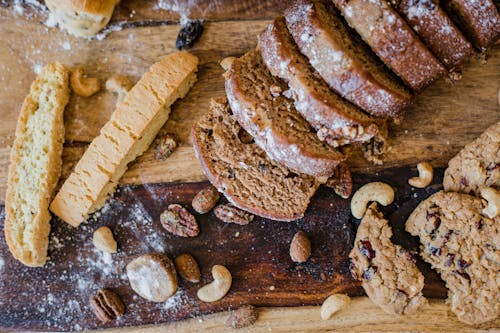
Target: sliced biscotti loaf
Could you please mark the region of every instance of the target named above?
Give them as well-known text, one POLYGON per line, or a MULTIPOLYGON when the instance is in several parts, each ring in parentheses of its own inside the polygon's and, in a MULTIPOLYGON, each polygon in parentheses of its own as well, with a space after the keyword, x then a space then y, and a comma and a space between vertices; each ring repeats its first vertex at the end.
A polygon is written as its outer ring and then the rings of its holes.
POLYGON ((286 167, 271 160, 267 156, 237 122, 233 117, 227 101, 223 100, 211 101, 209 112, 199 120, 192 130, 192 139, 196 154, 210 182, 222 192, 230 202, 240 208, 260 216, 281 221, 291 221, 303 217, 310 200, 320 184, 313 177, 295 173, 286 167))
POLYGON ((383 120, 368 115, 332 91, 327 84, 310 65, 306 57, 301 54, 288 31, 283 17, 277 17, 259 37, 258 46, 265 64, 272 74, 281 78, 288 83, 289 91, 283 92, 295 100, 295 107, 316 130, 318 137, 335 147, 351 143, 370 141, 380 133, 380 126, 383 126, 383 120))
POLYGON ((257 145, 266 152, 269 157, 297 172, 326 179, 334 173, 337 166, 341 161, 345 160, 345 156, 334 148, 319 140, 316 134, 311 131, 311 127, 307 122, 296 110, 291 100, 281 94, 288 88, 285 83, 271 74, 265 66, 258 51, 253 50, 233 62, 231 67, 225 74, 225 88, 231 109, 235 118, 244 129, 253 136, 257 145))
POLYGON ((385 0, 333 0, 350 26, 355 30, 388 67, 392 69, 399 77, 415 91, 420 91, 446 73, 446 69, 427 48, 409 26, 385 0))
POLYGON ((500 191, 500 122, 498 122, 491 126, 475 140, 467 145, 454 157, 449 161, 448 166, 445 172, 443 182, 444 190, 449 191, 460 192, 480 196, 480 191, 482 187, 491 187, 500 191))
POLYGON ((308 58, 310 63, 333 90, 349 101, 372 115, 394 118, 400 118, 402 109, 410 103, 412 96, 408 88, 401 84, 399 78, 395 76, 347 26, 338 14, 332 5, 328 6, 323 1, 311 0, 297 0, 285 11, 285 17, 288 29, 299 49, 308 58))
POLYGON ((349 255, 351 262, 351 271, 355 279, 360 280, 365 291, 372 301, 389 314, 414 314, 420 306, 426 304, 426 300, 423 296, 422 291, 424 284, 424 277, 417 267, 412 253, 391 241, 392 231, 389 223, 377 209, 377 203, 372 203, 368 208, 358 228, 354 246, 349 255))
POLYGON ((153 66, 129 92, 124 100, 119 104, 109 120, 101 130, 100 135, 95 138, 57 194, 50 207, 52 212, 71 225, 76 227, 86 219, 88 215, 101 207, 109 195, 116 187, 128 164, 145 151, 168 118, 170 111, 170 106, 179 98, 184 97, 196 80, 196 74, 198 63, 198 58, 186 52, 176 52, 165 57, 153 66))
POLYGON ((440 6, 438 0, 391 0, 391 2, 400 15, 405 18, 408 23, 429 48, 448 69, 453 69, 458 66, 469 57, 473 54, 473 49, 471 45, 440 6))
POLYGON ((499 10, 496 6, 494 0, 447 0, 442 2, 451 17, 457 24, 476 48, 483 51, 497 42, 500 38, 500 15, 499 10))
POLYGON ((50 220, 49 205, 60 176, 62 162, 61 157, 64 139, 64 126, 63 113, 69 98, 68 71, 64 66, 58 63, 53 63, 44 67, 39 75, 31 86, 29 95, 25 98, 17 123, 15 138, 10 157, 5 205, 5 233, 6 241, 13 256, 24 264, 30 266, 41 266, 46 262, 50 228, 50 220))

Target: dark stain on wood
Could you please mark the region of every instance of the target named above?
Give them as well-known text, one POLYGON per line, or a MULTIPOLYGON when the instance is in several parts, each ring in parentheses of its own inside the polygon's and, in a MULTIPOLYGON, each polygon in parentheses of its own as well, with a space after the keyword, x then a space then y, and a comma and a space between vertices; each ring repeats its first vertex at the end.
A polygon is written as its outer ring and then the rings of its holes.
MULTIPOLYGON (((190 204, 194 195, 209 183, 156 184, 121 187, 104 209, 79 228, 73 228, 57 219, 53 220, 48 264, 42 268, 29 268, 12 259, 2 234, 0 238, 0 256, 4 263, 0 270, 0 326, 8 329, 53 330, 69 330, 142 325, 181 320, 199 315, 225 310, 244 304, 259 306, 285 306, 318 305, 332 292, 344 292, 353 296, 362 295, 363 291, 358 282, 354 281, 349 272, 348 255, 355 237, 355 230, 358 223, 350 214, 350 200, 339 199, 330 188, 321 188, 313 199, 304 219, 290 223, 286 223, 257 218, 247 226, 227 224, 217 220, 212 213, 204 215, 195 214, 202 230, 197 238, 181 238, 169 234, 160 226, 159 215, 170 203, 180 203, 194 213, 190 204), (203 279, 198 285, 180 280, 179 293, 168 303, 153 303, 136 296, 129 286, 125 270, 126 265, 133 257, 150 252, 165 252, 172 258, 182 253, 191 253, 200 264, 203 279), (103 326, 90 311, 88 300, 101 287, 109 287, 120 295, 127 307, 126 315, 103 326), (210 272, 214 264, 224 264, 233 274, 233 285, 228 295, 220 301, 213 303, 203 303, 196 298, 198 288, 212 280, 210 272), (119 252, 106 259, 92 246, 92 232, 100 225, 107 225, 112 229, 119 244, 119 252), (303 229, 312 240, 312 257, 304 264, 293 263, 289 256, 289 243, 298 229, 303 229)), ((417 173, 415 168, 405 167, 383 171, 377 175, 354 174, 355 189, 370 181, 385 181, 396 189, 396 202, 382 209, 391 222, 394 232, 394 241, 410 248, 416 248, 417 242, 404 231, 404 221, 418 203, 439 188, 438 184, 422 190, 410 188, 406 180, 417 173)), ((438 275, 423 265, 426 278, 425 294, 430 297, 445 298, 446 290, 438 275)), ((434 183, 442 182, 442 170, 437 170, 434 183)), ((0 207, 0 225, 4 220, 4 207, 0 207)))

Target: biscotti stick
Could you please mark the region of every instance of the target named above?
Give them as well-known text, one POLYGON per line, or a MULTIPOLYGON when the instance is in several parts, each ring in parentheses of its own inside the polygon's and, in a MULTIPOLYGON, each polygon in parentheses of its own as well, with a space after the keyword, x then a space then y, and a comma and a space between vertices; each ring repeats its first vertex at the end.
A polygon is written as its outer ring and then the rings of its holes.
POLYGON ((57 194, 50 207, 51 211, 69 224, 76 227, 86 219, 90 213, 94 212, 102 206, 108 197, 115 189, 119 180, 126 170, 129 163, 139 156, 146 150, 168 118, 170 111, 170 107, 177 99, 185 96, 196 80, 198 58, 186 52, 177 52, 167 56, 153 66, 129 92, 123 102, 119 104, 109 120, 101 130, 100 135, 95 138, 57 194))
POLYGON ((5 206, 5 233, 6 241, 13 256, 27 266, 41 266, 46 262, 50 228, 50 220, 49 205, 61 172, 61 157, 64 138, 64 128, 63 113, 69 98, 69 88, 68 84, 69 72, 64 66, 58 63, 46 65, 31 86, 30 93, 24 100, 17 124, 14 144, 11 151, 10 158, 5 206))

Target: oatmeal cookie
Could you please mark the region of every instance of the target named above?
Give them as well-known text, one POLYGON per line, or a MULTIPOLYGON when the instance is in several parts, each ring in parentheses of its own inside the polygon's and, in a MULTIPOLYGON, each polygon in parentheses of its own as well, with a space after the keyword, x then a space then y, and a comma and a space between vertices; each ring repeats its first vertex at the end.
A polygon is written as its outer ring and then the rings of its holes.
POLYGON ((386 312, 392 314, 408 314, 415 313, 420 306, 426 303, 426 299, 421 295, 424 284, 424 277, 415 264, 413 253, 391 242, 392 230, 387 221, 377 209, 377 203, 371 203, 359 226, 354 246, 349 256, 351 260, 351 272, 355 278, 362 281, 362 286, 371 300, 386 312))
POLYGON ((431 264, 441 275, 449 290, 447 302, 451 304, 451 309, 457 316, 459 320, 469 324, 477 324, 496 319, 500 312, 500 237, 498 229, 500 222, 500 217, 491 219, 481 213, 484 207, 483 200, 466 194, 440 191, 421 203, 410 216, 406 223, 406 230, 415 236, 419 236, 421 245, 420 253, 424 260, 431 264))
POLYGON ((480 196, 480 188, 484 186, 488 187, 492 187, 498 190, 500 189, 500 121, 489 128, 478 138, 464 147, 457 156, 451 159, 446 170, 443 182, 444 188, 447 191, 461 192, 480 196))

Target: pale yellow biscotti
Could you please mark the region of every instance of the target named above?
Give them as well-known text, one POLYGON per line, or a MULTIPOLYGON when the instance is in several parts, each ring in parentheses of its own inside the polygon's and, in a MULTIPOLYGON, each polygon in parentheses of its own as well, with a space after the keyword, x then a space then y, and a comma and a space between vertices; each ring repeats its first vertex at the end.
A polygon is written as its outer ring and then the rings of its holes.
POLYGON ((5 205, 5 235, 8 246, 14 257, 27 266, 41 266, 47 261, 47 250, 51 216, 49 212, 49 205, 60 175, 62 162, 61 157, 64 139, 64 124, 63 113, 69 98, 68 71, 62 64, 54 63, 44 67, 39 75, 31 86, 30 92, 24 101, 18 120, 14 143, 11 151, 5 205))
POLYGON ((170 107, 177 99, 185 96, 196 80, 196 74, 198 63, 198 58, 186 52, 176 52, 165 57, 153 66, 129 92, 123 102, 119 104, 109 120, 101 130, 100 135, 94 139, 74 169, 57 194, 50 206, 51 211, 69 224, 76 227, 87 219, 88 215, 94 212, 104 204, 107 198, 115 189, 119 180, 127 168, 127 164, 143 153, 151 143, 160 129, 167 121, 170 111, 170 107))

